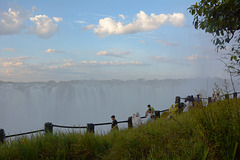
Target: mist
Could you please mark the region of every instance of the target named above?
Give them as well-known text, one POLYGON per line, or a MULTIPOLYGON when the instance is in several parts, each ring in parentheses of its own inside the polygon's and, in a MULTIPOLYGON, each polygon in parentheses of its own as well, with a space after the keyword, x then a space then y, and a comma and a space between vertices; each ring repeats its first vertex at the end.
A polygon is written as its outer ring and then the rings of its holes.
MULTIPOLYGON (((43 128, 45 122, 51 122, 54 124, 76 126, 85 126, 89 123, 111 122, 111 115, 114 114, 117 120, 125 120, 134 113, 139 112, 142 117, 147 109, 146 105, 150 104, 157 110, 168 109, 172 103, 173 104, 176 96, 185 97, 189 95, 193 95, 195 96, 200 93, 207 97, 211 96, 215 81, 219 86, 223 85, 224 80, 217 78, 198 78, 196 79, 183 79, 175 80, 171 79, 161 80, 134 80, 130 81, 112 80, 101 81, 97 80, 66 81, 62 82, 48 81, 50 82, 30 82, 26 83, 10 82, 0 82, 0 110, 0 128, 3 128, 7 134, 11 134, 35 130, 43 128)), ((104 127, 97 127, 96 130, 100 132, 102 130, 107 131, 111 130, 109 125, 104 127)), ((120 128, 124 128, 127 125, 120 125, 120 128)))

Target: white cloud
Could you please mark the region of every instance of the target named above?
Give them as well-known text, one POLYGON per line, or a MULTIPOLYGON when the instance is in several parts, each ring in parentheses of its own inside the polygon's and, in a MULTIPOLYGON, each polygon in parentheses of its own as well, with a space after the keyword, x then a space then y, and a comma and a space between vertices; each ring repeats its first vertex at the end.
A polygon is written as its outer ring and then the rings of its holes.
POLYGON ((82 27, 83 30, 89 30, 94 29, 95 25, 90 25, 82 27))
POLYGON ((136 16, 136 19, 131 23, 125 25, 121 22, 117 22, 113 19, 109 17, 102 19, 99 20, 99 24, 95 27, 94 28, 94 33, 100 37, 104 38, 103 37, 111 35, 126 34, 134 34, 140 32, 151 31, 159 28, 161 25, 169 23, 177 27, 181 27, 183 26, 185 21, 185 17, 183 13, 176 13, 166 15, 164 14, 155 15, 153 12, 149 17, 144 11, 140 11, 136 16))
POLYGON ((12 48, 3 48, 2 51, 7 52, 16 52, 16 49, 12 48))
POLYGON ((0 58, 0 66, 3 66, 1 67, 0 68, 0 75, 3 76, 11 76, 15 79, 17 79, 23 76, 25 76, 34 73, 33 66, 32 66, 28 64, 27 65, 27 61, 34 58, 26 57, 13 57, 9 58, 0 58))
POLYGON ((22 66, 23 64, 23 62, 4 62, 3 65, 5 67, 18 66, 22 66))
POLYGON ((80 20, 76 21, 73 22, 81 24, 87 23, 87 22, 80 20))
POLYGON ((28 12, 27 12, 20 8, 17 9, 19 10, 15 10, 9 7, 8 12, 0 12, 0 35, 6 35, 17 34, 24 30, 26 28, 24 22, 25 19, 28 18, 28 12))
POLYGON ((130 53, 131 52, 123 51, 109 50, 111 51, 101 51, 96 53, 96 55, 101 56, 105 56, 120 57, 124 57, 125 55, 129 55, 130 53))
POLYGON ((130 65, 143 65, 143 63, 136 61, 121 62, 119 61, 99 61, 101 62, 93 61, 88 62, 86 61, 82 61, 81 64, 90 65, 94 65, 105 66, 103 65, 111 66, 115 66, 130 65))
POLYGON ((94 60, 90 61, 86 61, 76 62, 71 59, 67 60, 63 60, 62 62, 55 63, 57 62, 48 63, 41 66, 39 65, 38 64, 36 68, 47 70, 50 69, 50 70, 65 69, 74 69, 81 70, 82 68, 91 67, 98 67, 121 66, 134 66, 145 65, 142 62, 134 61, 120 62, 122 61, 96 61, 94 60))
POLYGON ((30 26, 29 31, 28 33, 31 34, 36 34, 38 37, 43 38, 49 38, 55 34, 58 30, 58 25, 54 23, 53 23, 52 19, 45 15, 37 15, 34 17, 30 17, 30 20, 36 25, 34 26, 30 26))
POLYGON ((59 50, 48 48, 50 49, 48 49, 43 52, 50 53, 62 53, 64 52, 59 50))
POLYGON ((62 19, 64 18, 59 17, 53 17, 53 20, 58 23, 64 20, 62 19))
POLYGON ((171 42, 163 40, 157 40, 157 42, 158 42, 165 46, 178 46, 180 44, 177 42, 171 42))
POLYGON ((196 53, 195 55, 192 55, 185 58, 186 60, 191 61, 195 61, 199 59, 199 57, 196 53))
POLYGON ((197 54, 189 56, 188 56, 184 58, 184 59, 188 61, 192 61, 205 60, 209 59, 209 56, 200 56, 197 54))
POLYGON ((122 14, 120 14, 119 17, 120 17, 124 20, 125 20, 125 16, 122 14))
POLYGON ((0 58, 0 66, 2 66, 6 68, 16 67, 23 66, 24 66, 25 62, 30 58, 28 57, 13 57, 11 58, 0 58))
POLYGON ((169 15, 171 14, 167 15, 169 16, 169 20, 174 26, 179 27, 183 27, 184 25, 185 19, 184 14, 180 13, 173 13, 173 15, 169 15))

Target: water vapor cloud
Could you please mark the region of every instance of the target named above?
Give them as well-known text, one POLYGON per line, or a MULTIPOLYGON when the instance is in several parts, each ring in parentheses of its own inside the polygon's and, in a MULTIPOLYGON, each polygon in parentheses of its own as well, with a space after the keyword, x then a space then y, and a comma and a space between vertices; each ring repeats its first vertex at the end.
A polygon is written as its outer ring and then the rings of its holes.
MULTIPOLYGON (((185 22, 185 17, 183 13, 163 14, 155 15, 157 14, 152 13, 148 16, 144 11, 140 11, 136 16, 132 23, 124 24, 123 22, 117 21, 109 17, 104 18, 99 20, 99 24, 95 27, 93 29, 94 33, 100 37, 102 38, 107 36, 114 35, 125 34, 123 35, 129 34, 133 34, 141 32, 151 31, 157 29, 164 24, 168 24, 172 25, 176 27, 183 27, 185 22)), ((122 15, 118 15, 124 20, 126 18, 122 15)), ((92 26, 88 28, 92 28, 92 26)))

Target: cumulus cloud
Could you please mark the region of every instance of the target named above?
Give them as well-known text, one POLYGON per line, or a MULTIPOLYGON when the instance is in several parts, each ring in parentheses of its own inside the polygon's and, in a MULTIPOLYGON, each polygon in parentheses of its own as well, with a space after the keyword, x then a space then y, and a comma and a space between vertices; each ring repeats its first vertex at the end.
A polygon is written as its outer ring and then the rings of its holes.
POLYGON ((53 20, 58 23, 64 20, 62 19, 64 18, 59 17, 53 17, 53 20))
POLYGON ((157 40, 157 42, 158 42, 165 46, 178 46, 180 44, 177 42, 171 42, 163 40, 157 40))
POLYGON ((169 23, 177 27, 181 27, 183 26, 185 21, 185 17, 183 13, 176 13, 166 15, 164 14, 155 15, 153 12, 151 15, 147 15, 144 11, 140 11, 136 16, 136 20, 135 18, 132 23, 126 24, 126 25, 121 22, 117 22, 113 19, 109 17, 102 19, 99 20, 99 24, 95 27, 94 28, 94 33, 100 37, 105 37, 110 35, 127 34, 134 34, 140 32, 151 31, 159 28, 161 25, 169 23))
POLYGON ((3 65, 5 67, 18 66, 22 66, 23 64, 23 62, 4 62, 3 65))
POLYGON ((10 68, 8 67, 16 67, 23 66, 25 63, 29 58, 30 57, 12 57, 10 58, 0 58, 0 66, 2 66, 6 68, 6 67, 10 68))
POLYGON ((17 50, 13 48, 3 48, 2 51, 5 52, 15 52, 17 50))
POLYGON ((98 52, 97 51, 96 55, 101 56, 106 56, 119 57, 123 57, 130 54, 130 52, 126 51, 115 51, 117 50, 104 51, 106 50, 98 52))
POLYGON ((28 19, 34 23, 34 26, 30 26, 28 29, 28 33, 30 34, 34 34, 41 38, 50 38, 54 33, 58 31, 58 25, 56 24, 64 20, 60 17, 53 17, 52 19, 45 15, 37 15, 33 17, 29 17, 38 9, 34 6, 32 8, 32 12, 30 15, 30 11, 27 11, 22 8, 18 7, 16 9, 10 8, 9 8, 7 12, 0 12, 0 35, 7 35, 18 34, 20 33, 27 28, 25 22, 28 19))
POLYGON ((43 52, 48 53, 62 53, 64 52, 59 50, 48 48, 50 49, 48 49, 43 52))
POLYGON ((0 58, 0 66, 3 66, 1 67, 0 68, 0 75, 3 76, 12 76, 18 79, 18 77, 22 77, 24 75, 31 74, 35 72, 33 69, 33 66, 32 66, 26 63, 31 59, 34 59, 30 57, 12 57, 10 58, 0 58))
POLYGON ((181 27, 184 26, 185 19, 184 14, 180 13, 173 13, 173 15, 169 15, 171 14, 167 15, 169 16, 169 20, 173 25, 177 27, 181 27))
POLYGON ((36 25, 34 26, 30 26, 28 33, 31 34, 36 34, 38 37, 43 38, 49 38, 55 34, 58 30, 58 26, 57 24, 53 22, 53 20, 46 15, 37 15, 34 17, 30 17, 30 20, 36 25))
POLYGON ((125 16, 122 14, 120 14, 119 17, 120 17, 124 20, 125 20, 125 16))
POLYGON ((8 12, 0 12, 0 35, 6 35, 17 34, 24 30, 26 27, 24 21, 24 20, 28 18, 29 13, 28 12, 23 10, 24 9, 19 8, 16 10, 10 8, 9 7, 8 12))
POLYGON ((95 25, 90 25, 82 27, 83 30, 90 30, 95 28, 95 25))

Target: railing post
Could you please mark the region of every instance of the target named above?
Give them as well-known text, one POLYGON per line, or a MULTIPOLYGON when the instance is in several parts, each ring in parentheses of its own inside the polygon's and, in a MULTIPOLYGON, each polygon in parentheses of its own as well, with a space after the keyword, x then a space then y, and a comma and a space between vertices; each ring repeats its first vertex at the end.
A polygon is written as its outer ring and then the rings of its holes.
POLYGON ((132 117, 129 117, 128 120, 128 129, 132 128, 133 126, 132 121, 132 117))
POLYGON ((176 96, 175 100, 175 104, 178 104, 178 113, 180 113, 180 100, 181 100, 179 96, 176 96))
POLYGON ((44 124, 45 132, 46 133, 53 133, 53 124, 51 122, 47 122, 44 124))
POLYGON ((180 102, 180 97, 178 96, 176 96, 175 100, 176 101, 174 102, 179 104, 180 102))
POLYGON ((5 133, 4 129, 0 129, 0 139, 1 143, 4 143, 5 139, 5 133))
POLYGON ((210 97, 208 97, 208 104, 212 103, 212 98, 210 97))
POLYGON ((160 118, 160 111, 156 110, 158 111, 155 111, 155 114, 156 118, 160 118))
POLYGON ((233 97, 237 99, 237 92, 234 92, 233 95, 233 97))
POLYGON ((225 99, 229 99, 229 94, 225 94, 225 99))
POLYGON ((88 123, 87 126, 87 131, 90 132, 94 133, 94 124, 92 123, 88 123))

